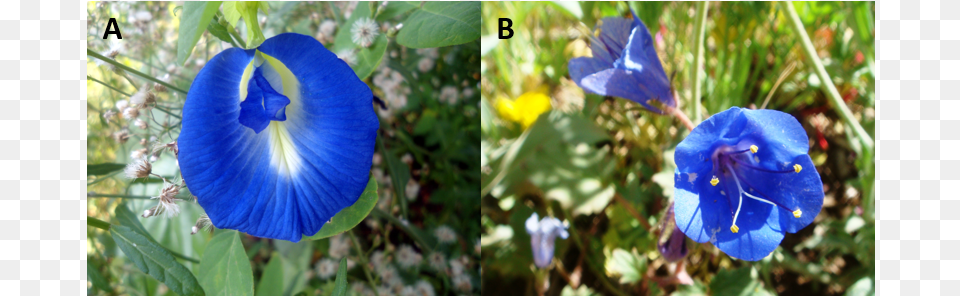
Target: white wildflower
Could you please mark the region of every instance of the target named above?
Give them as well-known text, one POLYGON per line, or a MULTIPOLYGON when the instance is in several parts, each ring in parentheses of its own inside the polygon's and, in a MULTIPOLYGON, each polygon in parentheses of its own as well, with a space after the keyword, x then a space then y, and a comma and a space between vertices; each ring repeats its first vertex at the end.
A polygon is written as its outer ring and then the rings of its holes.
POLYGON ((160 214, 164 214, 168 218, 179 215, 180 210, 179 206, 176 204, 179 200, 175 198, 179 191, 180 187, 174 184, 165 184, 165 187, 161 189, 160 195, 150 198, 158 200, 158 205, 155 207, 150 216, 155 216, 160 214))
POLYGON ((421 48, 423 49, 418 49, 416 50, 417 54, 427 58, 433 59, 437 59, 439 57, 439 53, 438 48, 421 48))
POLYGON ((351 66, 356 64, 356 56, 353 50, 348 49, 344 49, 337 53, 338 58, 342 60, 351 66))
POLYGON ((454 86, 444 86, 441 90, 441 92, 439 97, 439 101, 449 103, 450 105, 454 105, 457 103, 459 94, 457 88, 454 86))
POLYGON ((455 287, 462 292, 470 292, 472 289, 472 283, 468 274, 462 274, 457 276, 453 277, 452 282, 455 287))
POLYGON ((118 110, 125 110, 128 106, 129 108, 129 101, 125 100, 120 100, 116 102, 115 105, 118 110))
POLYGON ((397 271, 395 267, 391 266, 387 266, 378 270, 383 284, 386 285, 391 285, 396 283, 400 283, 400 279, 397 271))
POLYGON ((379 29, 376 23, 368 17, 362 17, 355 21, 351 28, 352 40, 354 43, 363 47, 368 47, 373 44, 374 39, 379 33, 379 29))
POLYGON ((419 264, 422 260, 422 256, 415 250, 409 245, 404 244, 399 247, 396 253, 397 264, 404 268, 410 268, 419 264))
POLYGON ((410 286, 406 286, 402 288, 398 295, 403 296, 416 296, 418 295, 416 290, 414 287, 410 286))
POLYGON ((134 125, 141 129, 147 129, 147 122, 142 119, 138 118, 134 121, 134 125))
POLYGON ((438 239, 441 244, 453 243, 456 239, 456 234, 453 229, 445 225, 441 225, 434 230, 434 234, 438 239))
POLYGON ((374 269, 379 270, 385 267, 388 262, 389 264, 389 258, 387 258, 384 252, 379 250, 372 252, 370 259, 370 262, 374 269))
POLYGON ((463 263, 459 260, 455 258, 456 259, 453 259, 449 260, 450 270, 450 274, 454 276, 457 276, 463 274, 465 267, 463 263))
POLYGON ((316 269, 318 276, 322 279, 327 279, 334 275, 338 269, 338 263, 330 258, 321 259, 317 265, 316 269))
POLYGON ((440 272, 446 271, 447 267, 446 259, 442 253, 436 251, 427 256, 427 260, 430 267, 440 272))
POLYGON ((405 189, 405 193, 407 198, 412 201, 416 199, 419 193, 420 189, 420 184, 414 180, 413 179, 409 179, 405 189))
POLYGON ((329 250, 328 250, 330 257, 339 259, 349 255, 350 245, 351 247, 350 241, 342 234, 331 237, 329 240, 330 242, 329 250))
POLYGON ((139 115, 139 111, 137 108, 133 107, 127 107, 123 112, 123 117, 128 120, 132 120, 138 117, 139 115))
POLYGON ((410 153, 406 153, 401 157, 401 161, 407 165, 408 166, 412 165, 413 162, 413 158, 411 154, 410 153))
POLYGON ((416 295, 423 296, 435 296, 436 294, 433 285, 428 282, 424 280, 419 280, 414 286, 414 287, 418 294, 416 295))
POLYGON ((419 60, 418 65, 418 70, 423 73, 424 73, 428 72, 433 69, 435 65, 435 61, 432 59, 424 57, 419 60))

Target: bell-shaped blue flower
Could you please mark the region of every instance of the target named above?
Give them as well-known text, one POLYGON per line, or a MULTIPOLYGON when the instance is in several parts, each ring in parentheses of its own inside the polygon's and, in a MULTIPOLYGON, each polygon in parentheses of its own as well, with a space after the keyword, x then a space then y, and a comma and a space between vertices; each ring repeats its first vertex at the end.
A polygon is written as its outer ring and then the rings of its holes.
POLYGON ((591 37, 591 49, 593 57, 582 57, 569 60, 568 69, 572 80, 579 86, 588 92, 606 96, 613 96, 628 99, 639 103, 652 111, 663 114, 663 111, 648 104, 651 99, 670 107, 677 107, 671 91, 670 82, 664 70, 654 47, 653 39, 647 28, 631 9, 633 20, 616 17, 609 17, 602 19, 602 23, 599 27, 600 32, 598 38, 591 37))
POLYGON ((554 254, 555 244, 555 240, 558 236, 563 239, 567 238, 569 234, 560 220, 552 217, 546 217, 538 221, 538 215, 534 213, 525 221, 525 227, 528 233, 531 237, 531 243, 533 256, 535 265, 540 268, 546 268, 551 262, 554 254))
POLYGON ((372 106, 373 96, 369 87, 356 76, 349 66, 312 37, 293 33, 284 33, 268 39, 257 49, 230 48, 214 56, 198 74, 189 90, 183 111, 178 160, 185 182, 216 227, 237 230, 261 237, 299 241, 303 235, 313 235, 334 215, 357 200, 367 184, 379 123, 372 106))
POLYGON ((783 112, 771 110, 751 110, 734 107, 712 116, 698 126, 676 147, 675 158, 678 166, 675 175, 675 217, 677 225, 688 237, 700 243, 710 242, 730 256, 744 260, 756 261, 770 254, 782 241, 785 232, 795 233, 810 224, 821 210, 824 197, 822 182, 808 154, 809 141, 805 131, 795 118, 783 112))

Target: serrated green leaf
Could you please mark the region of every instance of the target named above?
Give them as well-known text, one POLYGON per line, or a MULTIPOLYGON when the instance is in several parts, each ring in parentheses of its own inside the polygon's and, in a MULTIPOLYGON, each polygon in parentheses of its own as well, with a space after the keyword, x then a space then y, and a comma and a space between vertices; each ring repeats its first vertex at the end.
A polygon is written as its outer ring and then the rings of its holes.
POLYGON ((417 10, 404 22, 404 26, 397 35, 397 43, 412 48, 427 48, 447 46, 461 44, 478 39, 480 35, 480 2, 425 2, 421 9, 417 10))
POLYGON ((221 1, 212 1, 208 2, 185 2, 183 6, 183 11, 181 14, 180 24, 178 36, 177 55, 178 64, 183 65, 189 57, 200 38, 220 6, 221 1))
POLYGON ((332 218, 331 222, 327 223, 313 236, 304 236, 303 239, 308 240, 313 240, 325 238, 350 230, 361 222, 370 212, 376 204, 378 199, 377 188, 377 181, 371 176, 364 191, 355 203, 351 206, 343 209, 332 218))
POLYGON ((103 163, 99 164, 87 164, 87 176, 95 176, 106 175, 122 169, 126 166, 124 164, 116 163, 103 163))
POLYGON ((263 274, 256 288, 256 295, 281 295, 284 290, 284 278, 282 258, 277 252, 273 252, 269 261, 264 269, 263 274))
POLYGON ((210 295, 254 295, 253 277, 250 263, 245 252, 238 232, 233 230, 222 230, 214 236, 208 244, 200 263, 201 286, 210 295))
POLYGON ((619 282, 622 284, 633 283, 638 282, 646 272, 646 260, 635 252, 631 253, 619 248, 614 250, 612 256, 608 258, 605 264, 607 270, 616 274, 620 274, 620 278, 619 282))
POLYGON ((342 296, 346 295, 347 287, 347 264, 346 257, 342 257, 340 261, 338 271, 336 276, 335 285, 332 296, 342 296))
POLYGON ((128 227, 120 225, 113 225, 110 230, 112 237, 122 251, 140 270, 167 285, 170 290, 181 295, 205 295, 203 290, 194 276, 188 269, 176 261, 170 253, 158 244, 128 227))

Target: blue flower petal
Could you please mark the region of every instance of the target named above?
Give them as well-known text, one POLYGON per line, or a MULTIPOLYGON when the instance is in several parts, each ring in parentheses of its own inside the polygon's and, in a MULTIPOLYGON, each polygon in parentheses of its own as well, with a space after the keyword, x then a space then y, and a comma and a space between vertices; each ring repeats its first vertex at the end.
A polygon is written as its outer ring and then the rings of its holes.
POLYGON ((619 69, 606 69, 585 77, 580 81, 581 87, 588 91, 602 95, 619 97, 631 100, 641 104, 646 108, 657 113, 662 113, 664 112, 648 103, 649 99, 661 99, 657 96, 665 90, 669 94, 669 86, 660 84, 648 84, 643 81, 648 81, 655 76, 648 71, 641 72, 619 69))
POLYGON ((591 39, 591 50, 594 58, 599 60, 606 64, 611 65, 621 57, 630 35, 633 23, 629 20, 618 17, 609 17, 601 19, 600 32, 599 37, 591 39))
POLYGON ((214 57, 198 75, 193 84, 184 107, 183 130, 178 141, 181 171, 187 184, 216 227, 239 230, 256 236, 297 241, 304 235, 313 235, 336 213, 355 202, 366 186, 379 123, 372 107, 372 93, 347 65, 310 36, 287 33, 266 40, 257 50, 228 49, 214 57), (241 123, 241 107, 256 103, 256 92, 260 92, 260 118, 269 117, 270 121, 259 133, 241 123), (247 99, 252 95, 255 103, 241 102, 241 81, 247 68, 261 52, 265 61, 256 69, 246 87, 247 99))
POLYGON ((759 260, 774 250, 782 239, 784 232, 796 232, 810 224, 821 210, 823 199, 822 182, 808 154, 808 139, 801 125, 789 114, 771 110, 748 110, 735 107, 709 118, 692 131, 677 147, 675 158, 678 166, 675 176, 675 211, 677 225, 686 235, 699 242, 711 241, 727 254, 746 260, 759 260), (748 151, 754 144, 758 148, 757 152, 734 153, 726 162, 718 162, 717 151, 748 151), (736 223, 740 230, 736 234, 730 230, 738 204, 740 209, 736 223), (719 177, 719 182, 715 187, 710 181, 715 176, 719 177), (745 194, 750 194, 766 201, 750 198, 745 194), (741 196, 738 188, 742 188, 745 193, 741 196), (800 165, 800 173, 793 165, 800 165), (793 210, 800 210, 798 218, 793 210))

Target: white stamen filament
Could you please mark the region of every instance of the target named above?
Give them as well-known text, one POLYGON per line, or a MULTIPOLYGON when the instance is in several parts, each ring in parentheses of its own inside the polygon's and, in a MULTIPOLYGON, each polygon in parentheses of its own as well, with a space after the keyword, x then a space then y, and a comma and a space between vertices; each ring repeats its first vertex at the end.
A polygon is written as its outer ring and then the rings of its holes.
POLYGON ((739 181, 735 173, 732 168, 729 164, 726 164, 726 167, 730 170, 731 174, 733 177, 737 186, 739 192, 738 197, 738 206, 733 219, 733 223, 732 226, 735 226, 742 204, 742 194, 745 193, 741 186, 739 181))

